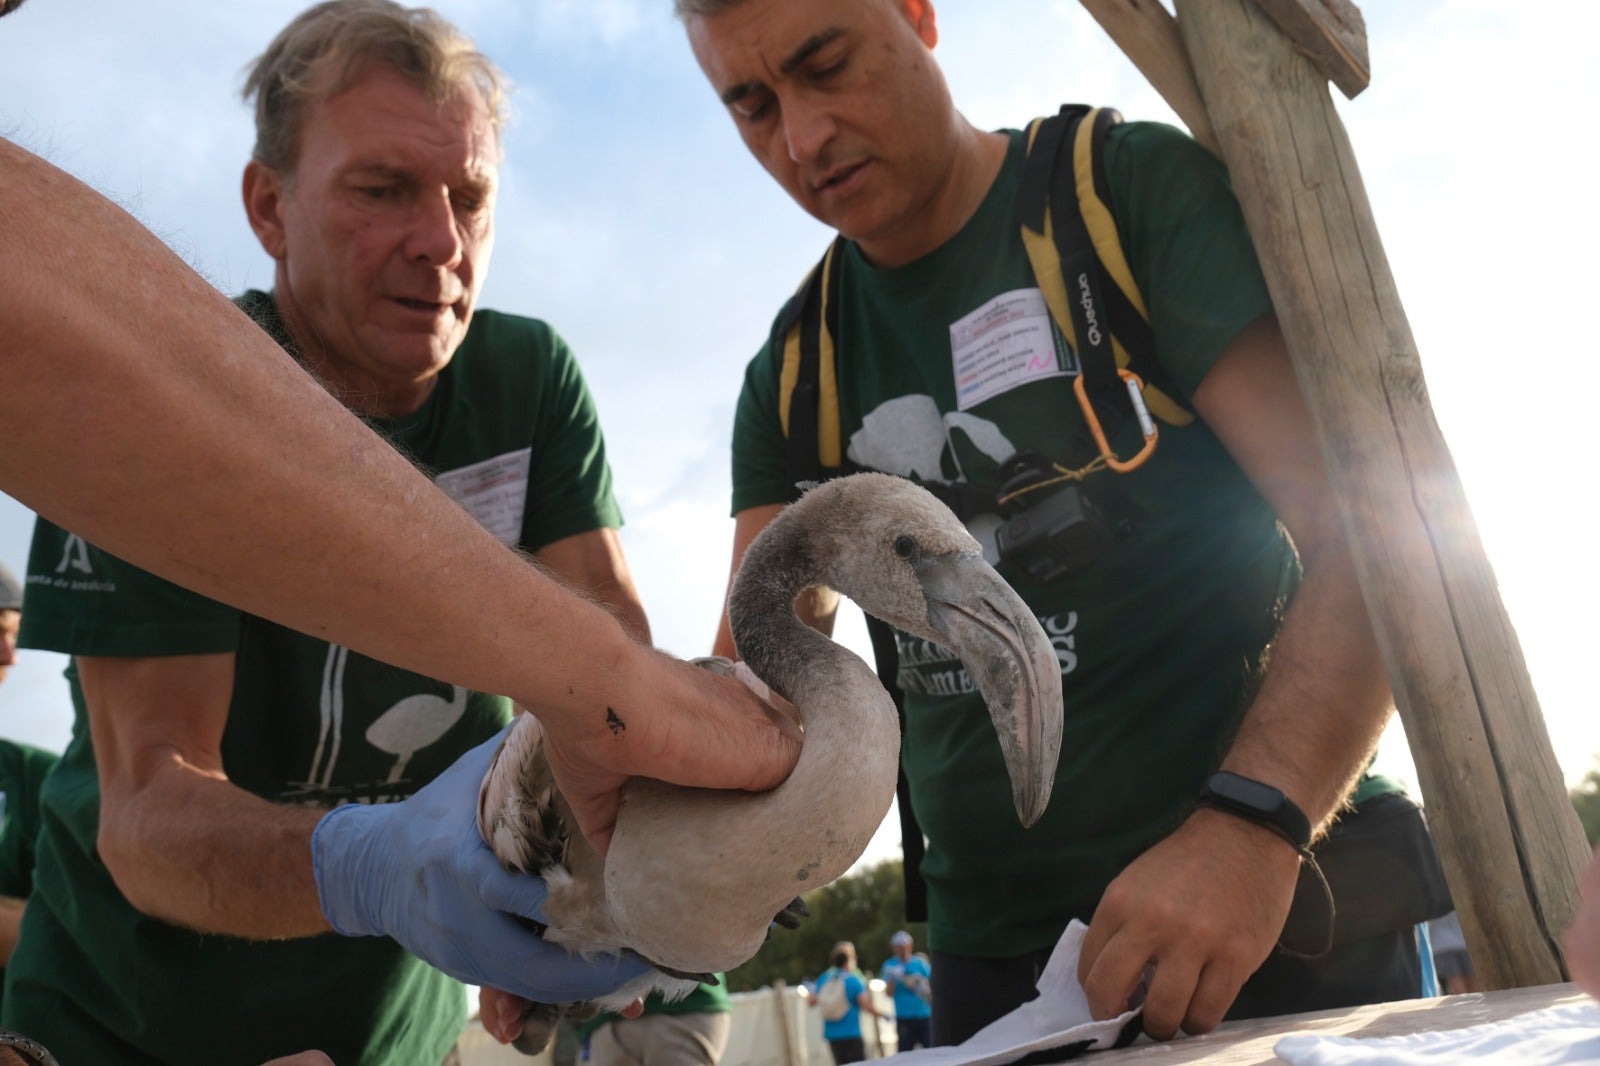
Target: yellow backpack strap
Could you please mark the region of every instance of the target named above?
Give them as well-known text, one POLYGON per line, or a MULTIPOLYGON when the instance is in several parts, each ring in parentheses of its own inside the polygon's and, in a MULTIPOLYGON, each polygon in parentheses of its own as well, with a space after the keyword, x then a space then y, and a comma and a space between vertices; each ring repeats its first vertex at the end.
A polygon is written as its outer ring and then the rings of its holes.
POLYGON ((785 342, 780 378, 780 417, 788 445, 791 479, 796 482, 821 480, 843 465, 837 379, 835 339, 838 330, 839 256, 844 240, 838 237, 798 291, 783 323, 785 342))
POLYGON ((1109 202, 1102 149, 1109 129, 1122 119, 1114 110, 1067 104, 1057 115, 1035 121, 1028 129, 1028 151, 1019 192, 1020 234, 1050 313, 1076 350, 1091 393, 1120 398, 1117 370, 1132 369, 1143 381, 1142 397, 1151 414, 1169 425, 1187 425, 1194 414, 1179 400, 1157 358, 1147 310, 1125 257, 1109 202), (1067 260, 1079 284, 1069 287, 1067 260))

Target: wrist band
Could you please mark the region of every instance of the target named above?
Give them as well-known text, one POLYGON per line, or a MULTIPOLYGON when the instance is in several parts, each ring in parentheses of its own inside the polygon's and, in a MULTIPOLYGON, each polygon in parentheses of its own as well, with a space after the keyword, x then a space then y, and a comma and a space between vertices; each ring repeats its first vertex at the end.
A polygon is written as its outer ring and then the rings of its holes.
POLYGON ((1332 949, 1336 908, 1330 887, 1310 849, 1310 823, 1303 811, 1279 789, 1229 771, 1218 771, 1206 779, 1198 798, 1198 804, 1221 810, 1267 828, 1291 844, 1318 879, 1328 909, 1328 930, 1326 942, 1319 952, 1308 954, 1295 951, 1283 945, 1280 938, 1278 949, 1288 954, 1305 959, 1319 959, 1332 949))
POLYGON ((1304 857, 1308 857, 1311 832, 1309 821, 1303 811, 1279 789, 1229 771, 1218 771, 1209 776, 1202 787, 1198 800, 1200 805, 1213 807, 1268 828, 1286 840, 1304 857))

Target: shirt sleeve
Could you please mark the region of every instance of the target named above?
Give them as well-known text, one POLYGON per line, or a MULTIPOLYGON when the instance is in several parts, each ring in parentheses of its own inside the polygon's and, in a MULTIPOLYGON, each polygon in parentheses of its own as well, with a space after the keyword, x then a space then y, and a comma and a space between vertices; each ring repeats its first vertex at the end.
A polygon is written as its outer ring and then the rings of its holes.
POLYGON ((614 495, 613 482, 597 408, 574 354, 563 338, 549 330, 550 370, 540 417, 540 439, 534 443, 521 545, 531 552, 569 536, 604 528, 619 528, 624 522, 614 495))
POLYGON ((219 653, 237 650, 242 613, 235 609, 185 589, 127 563, 44 519, 37 519, 29 558, 20 642, 23 646, 74 655, 142 657, 146 656, 219 653))
POLYGON ((779 379, 782 359, 781 338, 774 338, 749 362, 735 414, 732 455, 732 515, 756 506, 787 503, 794 498, 794 484, 789 468, 787 444, 779 408, 779 379))
POLYGON ((1183 132, 1161 123, 1126 123, 1113 128, 1106 147, 1107 176, 1112 193, 1111 207, 1135 281, 1146 299, 1160 363, 1186 397, 1190 397, 1227 346, 1244 327, 1273 309, 1248 229, 1223 163, 1183 132))

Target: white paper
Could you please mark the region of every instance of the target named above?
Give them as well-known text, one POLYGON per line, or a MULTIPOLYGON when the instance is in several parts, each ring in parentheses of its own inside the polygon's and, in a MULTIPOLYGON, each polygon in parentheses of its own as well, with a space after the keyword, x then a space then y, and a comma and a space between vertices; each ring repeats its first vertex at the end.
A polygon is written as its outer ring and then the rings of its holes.
POLYGON ((504 544, 515 547, 520 541, 526 504, 527 484, 531 466, 531 448, 526 448, 438 474, 434 479, 436 484, 504 544))
POLYGON ((1090 1040, 1093 1051, 1111 1048, 1125 1025, 1138 1011, 1130 1010, 1115 1018, 1097 1022, 1092 1019, 1087 1000, 1077 978, 1077 966, 1087 926, 1074 920, 1062 935, 1038 983, 1039 996, 990 1024, 960 1045, 929 1048, 899 1054, 892 1059, 896 1066, 998 1066, 1034 1052, 1090 1040))
POLYGON ((1074 369, 1057 349, 1052 321, 1040 289, 1028 288, 1002 294, 949 326, 958 409, 965 411, 990 398, 1030 382, 1065 376, 1074 369))

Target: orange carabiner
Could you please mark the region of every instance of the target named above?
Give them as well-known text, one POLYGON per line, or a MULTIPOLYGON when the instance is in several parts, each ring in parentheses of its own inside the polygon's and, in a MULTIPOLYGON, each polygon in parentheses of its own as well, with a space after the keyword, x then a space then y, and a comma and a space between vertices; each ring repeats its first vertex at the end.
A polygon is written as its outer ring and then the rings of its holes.
POLYGON ((1108 467, 1117 473, 1125 473, 1137 468, 1147 460, 1155 448, 1158 437, 1157 428, 1149 413, 1142 396, 1143 383, 1139 376, 1130 370, 1119 368, 1118 373, 1128 390, 1134 412, 1139 422, 1145 443, 1139 452, 1126 461, 1118 459, 1112 452, 1092 403, 1087 395, 1081 372, 1074 380, 1074 391, 1091 433, 1108 467))

